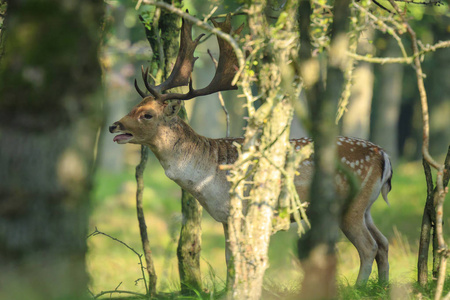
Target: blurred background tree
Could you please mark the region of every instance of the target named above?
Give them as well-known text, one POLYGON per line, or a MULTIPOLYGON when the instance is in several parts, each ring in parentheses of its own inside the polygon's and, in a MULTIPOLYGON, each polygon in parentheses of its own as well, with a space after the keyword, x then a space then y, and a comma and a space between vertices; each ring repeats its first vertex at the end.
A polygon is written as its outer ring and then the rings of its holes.
POLYGON ((0 262, 2 269, 0 276, 0 299, 87 299, 88 275, 85 268, 86 243, 90 198, 95 166, 96 148, 99 126, 102 120, 101 105, 102 93, 101 70, 98 58, 102 25, 104 4, 102 0, 90 1, 25 0, 21 1, 7 1, 7 15, 2 26, 2 54, 0 62, 0 135, 2 139, 0 151, 0 262))

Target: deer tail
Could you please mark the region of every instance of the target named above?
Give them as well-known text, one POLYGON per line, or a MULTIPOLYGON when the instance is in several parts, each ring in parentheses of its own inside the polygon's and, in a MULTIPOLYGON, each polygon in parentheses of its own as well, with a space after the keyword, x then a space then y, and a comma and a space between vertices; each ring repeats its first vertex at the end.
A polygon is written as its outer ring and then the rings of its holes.
POLYGON ((388 195, 392 188, 391 181, 393 173, 392 165, 388 155, 383 151, 383 163, 382 161, 383 169, 383 174, 381 180, 382 184, 381 193, 383 198, 388 205, 390 205, 387 195, 388 195))

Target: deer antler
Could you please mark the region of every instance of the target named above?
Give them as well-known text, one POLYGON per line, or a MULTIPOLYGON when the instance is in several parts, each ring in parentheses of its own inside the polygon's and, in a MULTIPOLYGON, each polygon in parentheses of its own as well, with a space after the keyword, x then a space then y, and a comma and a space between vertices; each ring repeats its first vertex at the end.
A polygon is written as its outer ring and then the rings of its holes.
MULTIPOLYGON (((231 84, 234 77, 238 69, 238 65, 237 58, 231 46, 224 40, 218 37, 219 49, 220 53, 219 60, 215 75, 210 83, 207 87, 197 90, 193 89, 191 76, 194 64, 198 57, 193 56, 194 51, 198 44, 203 34, 192 41, 192 23, 184 19, 182 21, 179 53, 174 67, 168 79, 157 86, 153 86, 148 83, 148 67, 145 71, 142 67, 142 75, 146 88, 154 97, 162 102, 175 99, 178 100, 188 100, 199 96, 208 95, 220 91, 237 89, 237 87, 231 84), (184 94, 175 93, 161 94, 166 90, 184 85, 189 85, 189 91, 184 94)), ((214 26, 229 34, 232 34, 231 20, 231 16, 227 15, 226 20, 220 23, 212 20, 214 26)), ((147 96, 138 86, 135 79, 135 88, 143 98, 147 96)), ((232 33, 239 34, 243 28, 243 24, 232 33)))

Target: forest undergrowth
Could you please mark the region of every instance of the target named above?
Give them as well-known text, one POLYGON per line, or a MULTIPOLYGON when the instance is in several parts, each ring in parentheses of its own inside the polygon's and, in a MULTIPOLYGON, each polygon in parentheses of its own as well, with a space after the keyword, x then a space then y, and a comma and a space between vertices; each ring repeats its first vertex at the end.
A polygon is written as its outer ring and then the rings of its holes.
MULTIPOLYGON (((435 284, 431 279, 428 288, 422 288, 416 284, 418 244, 423 207, 426 197, 426 187, 421 162, 402 163, 394 169, 393 188, 389 195, 390 207, 381 198, 373 205, 372 212, 375 223, 388 238, 390 243, 390 286, 384 286, 377 283, 376 265, 374 265, 371 280, 365 288, 355 288, 354 284, 359 268, 359 260, 356 250, 343 235, 337 246, 339 263, 338 270, 339 294, 341 299, 431 299, 435 284)), ((87 264, 91 279, 90 290, 93 295, 98 295, 103 291, 124 290, 143 294, 145 290, 138 258, 129 248, 134 249, 138 253, 142 253, 135 209, 135 186, 133 170, 131 168, 128 172, 113 174, 100 170, 97 174, 90 224, 91 232, 97 230, 126 243, 128 247, 104 235, 91 236, 87 239, 89 248, 87 264)), ((146 184, 144 201, 149 237, 158 278, 158 290, 163 298, 180 298, 177 293, 180 289, 176 253, 181 218, 178 186, 166 178, 162 169, 152 158, 144 177, 146 184)), ((270 266, 266 272, 263 299, 284 299, 297 292, 303 275, 296 254, 296 229, 285 232, 280 232, 273 236, 269 250, 270 266)), ((224 253, 224 240, 222 226, 205 213, 203 214, 202 257, 201 263, 204 291, 194 291, 190 299, 211 298, 216 299, 222 297, 226 276, 226 269, 224 253)), ((445 206, 445 224, 450 224, 450 205, 445 206)), ((450 288, 448 279, 443 295, 449 292, 450 288)), ((127 296, 123 294, 114 293, 113 298, 127 296)), ((446 240, 450 240, 450 232, 446 231, 446 240)), ((111 296, 106 294, 102 298, 111 296)))

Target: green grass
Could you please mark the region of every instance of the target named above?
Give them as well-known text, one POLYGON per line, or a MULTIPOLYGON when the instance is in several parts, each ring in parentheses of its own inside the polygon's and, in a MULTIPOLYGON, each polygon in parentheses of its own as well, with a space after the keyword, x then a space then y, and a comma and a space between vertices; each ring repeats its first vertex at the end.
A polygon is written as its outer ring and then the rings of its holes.
MULTIPOLYGON (((339 291, 341 299, 397 299, 396 294, 408 299, 421 294, 424 299, 430 298, 433 288, 433 281, 428 289, 421 289, 415 285, 418 242, 424 203, 426 196, 426 186, 421 164, 416 162, 402 164, 394 169, 393 189, 389 195, 390 207, 381 198, 373 205, 372 214, 376 224, 388 238, 390 243, 391 286, 383 287, 371 281, 365 289, 357 289, 353 287, 359 267, 359 258, 353 246, 343 237, 337 246, 339 263, 338 270, 339 291)), ((150 242, 158 278, 158 291, 174 294, 180 289, 176 256, 177 240, 181 222, 180 203, 180 191, 177 185, 166 178, 162 169, 152 158, 145 175, 146 188, 144 194, 144 206, 150 242)), ((135 192, 134 169, 130 168, 126 173, 114 174, 101 171, 97 175, 90 224, 92 232, 96 228, 126 243, 138 252, 142 253, 135 209, 135 192)), ((88 267, 91 277, 90 289, 94 294, 115 288, 143 293, 144 289, 138 259, 134 253, 122 245, 103 236, 96 236, 88 238, 88 267)), ((295 229, 288 232, 280 232, 273 236, 269 250, 270 266, 266 273, 264 296, 268 299, 283 298, 285 294, 295 293, 302 276, 296 256, 296 247, 297 239, 295 229)), ((195 295, 185 299, 218 298, 223 288, 226 276, 226 268, 224 256, 224 239, 221 225, 216 222, 205 212, 203 217, 202 256, 201 264, 205 289, 208 293, 195 295)), ((445 209, 445 224, 450 224, 450 204, 445 209)), ((446 242, 450 241, 450 230, 444 226, 446 242)), ((376 280, 376 265, 371 279, 376 280)), ((450 290, 448 278, 446 290, 450 290)))

